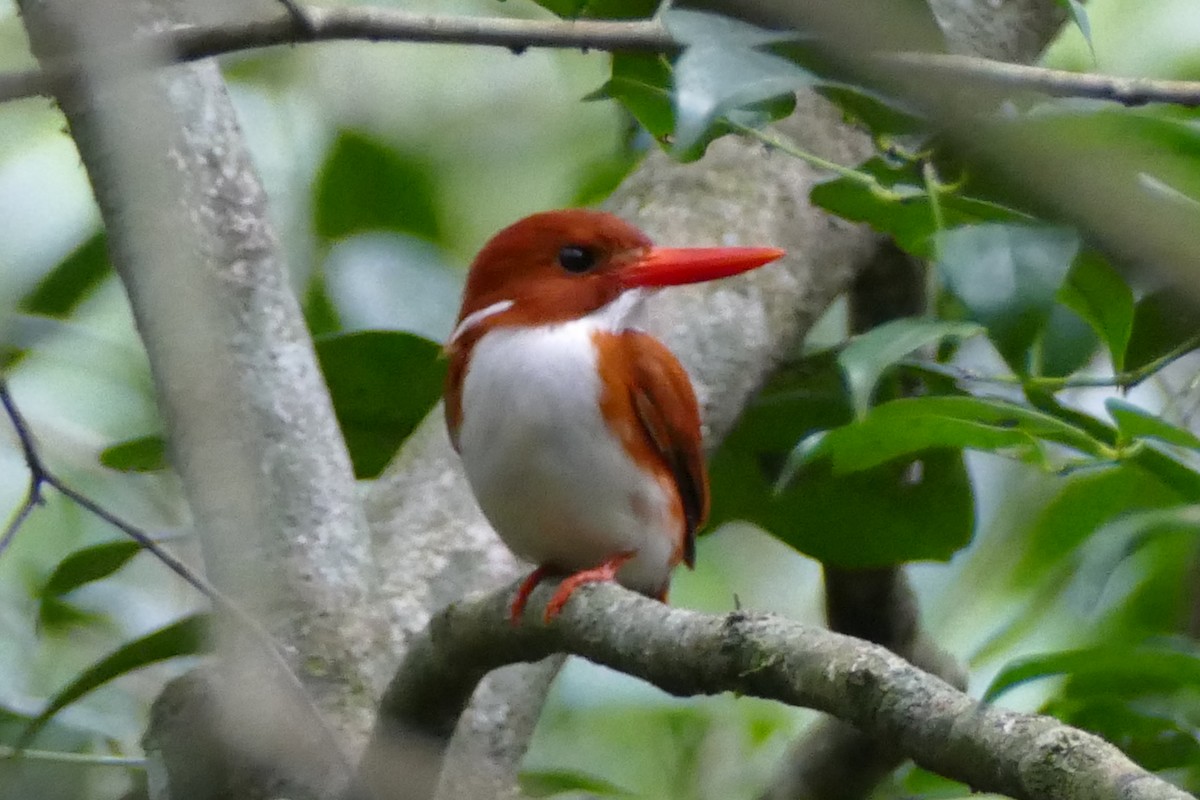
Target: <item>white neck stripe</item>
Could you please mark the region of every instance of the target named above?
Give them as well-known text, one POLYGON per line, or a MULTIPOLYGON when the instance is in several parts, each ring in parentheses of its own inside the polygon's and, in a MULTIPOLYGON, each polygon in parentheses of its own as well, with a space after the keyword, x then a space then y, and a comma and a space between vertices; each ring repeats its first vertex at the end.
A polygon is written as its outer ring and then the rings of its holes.
POLYGON ((464 334, 470 329, 488 317, 504 312, 513 307, 514 301, 505 299, 492 304, 484 308, 468 314, 459 324, 452 333, 447 344, 452 345, 464 334))

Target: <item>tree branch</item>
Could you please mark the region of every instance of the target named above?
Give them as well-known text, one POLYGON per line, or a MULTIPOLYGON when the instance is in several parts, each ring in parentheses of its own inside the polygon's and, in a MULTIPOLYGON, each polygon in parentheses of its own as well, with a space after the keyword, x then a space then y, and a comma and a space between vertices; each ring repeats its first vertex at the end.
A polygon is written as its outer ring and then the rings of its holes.
MULTIPOLYGON (((240 21, 208 26, 181 26, 152 35, 152 45, 168 54, 172 61, 185 62, 252 49, 309 42, 349 40, 497 46, 519 53, 531 47, 608 51, 675 52, 682 47, 658 20, 616 21, 592 20, 556 21, 418 14, 386 8, 362 7, 328 8, 300 6, 288 0, 285 13, 271 19, 240 21)), ((1058 97, 1078 97, 1105 100, 1131 106, 1157 102, 1188 106, 1200 106, 1200 82, 1113 77, 1028 66, 965 55, 901 52, 874 56, 890 69, 905 68, 915 80, 927 76, 957 80, 967 85, 1033 92, 1058 97)), ((0 74, 0 102, 38 95, 51 95, 57 82, 68 78, 81 67, 77 61, 69 59, 45 65, 42 70, 24 70, 0 74)))
MULTIPOLYGON (((777 617, 736 612, 718 616, 671 608, 611 584, 587 586, 575 594, 562 615, 548 626, 530 618, 515 631, 505 624, 505 612, 514 587, 452 605, 437 616, 412 646, 381 707, 381 721, 445 737, 479 679, 490 670, 509 663, 539 660, 558 651, 571 653, 648 681, 670 693, 681 696, 734 692, 820 710, 846 720, 877 740, 895 742, 920 765, 982 791, 999 793, 1023 800, 1050 798, 1100 800, 1182 800, 1191 796, 1142 769, 1104 740, 1044 716, 1027 715, 981 704, 879 646, 777 617)), ((532 605, 546 604, 554 587, 544 586, 534 593, 532 605)))
POLYGON ((202 547, 207 578, 270 633, 305 691, 292 685, 231 614, 216 615, 223 671, 221 715, 232 741, 247 755, 283 754, 279 741, 289 739, 291 760, 278 768, 294 785, 325 786, 349 780, 344 751, 366 736, 374 677, 366 672, 380 632, 366 526, 346 452, 268 213, 264 191, 252 165, 221 77, 212 63, 162 69, 166 55, 150 46, 185 2, 25 0, 20 8, 35 53, 43 63, 87 65, 54 87, 101 209, 116 270, 126 291, 149 361, 168 435, 172 463, 180 475, 202 547), (315 702, 339 735, 333 737, 312 707, 315 702))

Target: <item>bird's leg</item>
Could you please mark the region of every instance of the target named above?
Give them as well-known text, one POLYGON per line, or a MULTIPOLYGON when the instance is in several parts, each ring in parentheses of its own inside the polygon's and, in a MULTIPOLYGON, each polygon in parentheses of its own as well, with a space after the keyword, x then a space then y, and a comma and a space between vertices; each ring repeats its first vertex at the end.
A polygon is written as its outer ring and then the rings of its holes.
POLYGON ((548 566, 539 566, 521 583, 509 609, 509 623, 516 628, 519 624, 530 595, 540 582, 555 571, 548 566))
POLYGON ((577 572, 564 579, 547 605, 544 615, 544 622, 548 623, 559 614, 573 592, 582 585, 589 583, 613 581, 620 568, 636 555, 637 551, 625 551, 610 558, 596 567, 577 572))

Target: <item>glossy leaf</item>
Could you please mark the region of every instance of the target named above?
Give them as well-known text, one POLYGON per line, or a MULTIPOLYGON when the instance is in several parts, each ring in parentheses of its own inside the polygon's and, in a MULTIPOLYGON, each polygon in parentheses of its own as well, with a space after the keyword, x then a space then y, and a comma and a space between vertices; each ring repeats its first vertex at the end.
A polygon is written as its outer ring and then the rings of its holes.
POLYGON ((319 235, 328 239, 339 239, 361 231, 384 230, 411 234, 432 241, 440 240, 441 230, 437 215, 436 182, 432 167, 419 158, 407 156, 361 133, 344 130, 335 141, 315 182, 315 228, 319 235))
POLYGON ((1123 441, 1130 441, 1141 438, 1150 438, 1187 448, 1200 449, 1200 439, 1187 429, 1171 424, 1164 419, 1120 398, 1113 397, 1105 400, 1105 407, 1115 422, 1119 433, 1123 441))
POLYGON ((617 99, 658 142, 665 143, 675 129, 675 114, 671 99, 671 88, 672 75, 670 62, 661 54, 615 53, 612 59, 612 76, 604 85, 584 98, 586 100, 617 99))
POLYGON ((348 446, 357 477, 362 479, 375 477, 440 398, 447 366, 438 344, 411 334, 392 331, 364 331, 322 338, 317 341, 317 354, 331 394, 335 412, 348 446))
POLYGON ((150 435, 124 441, 104 449, 99 456, 100 463, 111 469, 129 472, 151 472, 165 469, 170 466, 166 451, 166 443, 162 435, 150 435))
POLYGON ((1091 325, 1107 346, 1115 371, 1124 370, 1125 355, 1133 325, 1134 311, 1133 293, 1124 279, 1100 254, 1088 249, 1078 256, 1058 294, 1058 299, 1091 325))
POLYGON ((87 547, 70 554, 59 563, 43 585, 40 594, 42 598, 58 597, 66 594, 88 583, 105 578, 121 569, 124 565, 141 551, 141 547, 135 541, 119 540, 87 547))
POLYGON ((987 326, 991 338, 1012 368, 1020 374, 1029 373, 1027 354, 1045 325, 1080 245, 1078 236, 1073 231, 1045 226, 982 224, 944 231, 938 237, 938 268, 949 288, 964 305, 970 318, 987 326))
POLYGON ((1111 646, 1095 647, 1034 656, 1014 661, 1002 669, 985 692, 984 701, 991 701, 1017 686, 1033 680, 1059 675, 1080 676, 1103 681, 1114 689, 1146 689, 1149 685, 1177 687, 1193 687, 1200 691, 1200 657, 1195 653, 1163 648, 1111 646))
POLYGON ((917 350, 950 338, 968 338, 983 331, 982 327, 973 323, 952 322, 920 317, 911 317, 886 323, 852 339, 839 353, 837 359, 846 381, 855 415, 860 418, 867 413, 878 382, 885 372, 897 362, 917 350))
POLYGON ((20 738, 20 747, 28 746, 42 728, 62 709, 114 679, 151 664, 181 656, 198 654, 204 650, 208 623, 207 615, 195 615, 184 618, 121 646, 86 669, 51 699, 43 710, 23 731, 20 738))
POLYGON ((720 118, 748 105, 765 102, 781 95, 788 95, 817 81, 816 76, 796 63, 755 48, 786 37, 776 31, 768 31, 719 15, 690 11, 669 11, 664 16, 664 26, 688 46, 674 63, 675 153, 692 154, 711 135, 712 129, 720 118))

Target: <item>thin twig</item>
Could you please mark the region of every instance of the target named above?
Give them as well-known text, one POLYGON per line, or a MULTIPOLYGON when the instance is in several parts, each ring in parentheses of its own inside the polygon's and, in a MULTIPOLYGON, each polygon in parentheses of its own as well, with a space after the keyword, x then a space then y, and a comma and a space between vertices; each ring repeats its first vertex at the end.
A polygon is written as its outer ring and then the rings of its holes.
POLYGON ((45 467, 27 422, 10 394, 6 381, 0 377, 0 402, 16 430, 26 464, 32 476, 28 495, 0 541, 0 554, 34 507, 42 502, 41 488, 47 484, 90 513, 120 530, 207 598, 217 608, 226 613, 257 640, 284 678, 309 703, 316 719, 320 717, 307 692, 274 638, 258 621, 234 601, 159 545, 149 534, 110 511, 92 499, 72 488, 45 467))
POLYGON ((16 405, 9 391, 6 381, 0 378, 0 400, 15 429, 25 462, 30 472, 30 482, 24 501, 9 523, 0 537, 0 556, 4 553, 35 506, 45 503, 41 490, 46 478, 46 471, 37 451, 32 434, 26 421, 16 405))
POLYGON ((1079 376, 1051 377, 1043 376, 1023 377, 1015 375, 984 375, 965 368, 915 359, 907 359, 898 363, 902 366, 932 371, 953 379, 974 383, 1019 386, 1054 392, 1074 388, 1113 388, 1125 390, 1134 388, 1172 363, 1200 348, 1200 334, 1186 340, 1165 354, 1137 368, 1107 376, 1079 376))
MULTIPOLYGON (((155 44, 172 55, 172 62, 184 62, 250 49, 315 41, 357 40, 500 46, 518 53, 532 47, 609 51, 676 52, 681 46, 657 19, 626 21, 588 20, 533 20, 416 14, 387 8, 359 7, 320 8, 303 6, 293 0, 280 0, 286 12, 273 19, 232 22, 208 26, 187 26, 155 34, 155 44)), ((968 56, 907 52, 878 55, 878 60, 919 73, 934 74, 1009 90, 1024 90, 1060 97, 1082 97, 1106 100, 1132 106, 1155 102, 1200 107, 1200 82, 1120 78, 1019 65, 968 56)), ((71 61, 53 69, 0 73, 0 102, 38 95, 51 95, 56 82, 70 75, 79 65, 71 61)))
POLYGON ((306 39, 312 39, 315 34, 315 29, 311 19, 306 11, 294 0, 278 0, 292 19, 295 26, 306 39))

